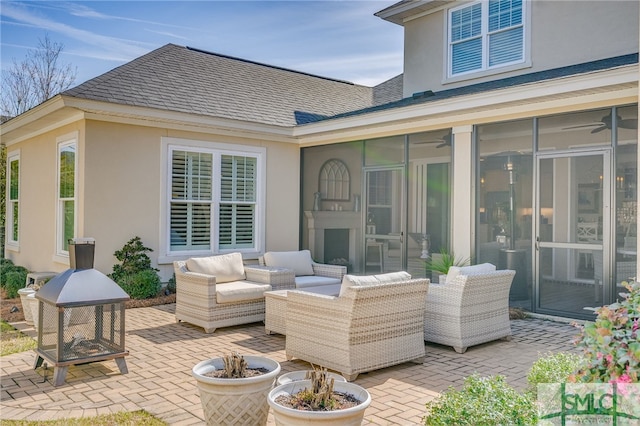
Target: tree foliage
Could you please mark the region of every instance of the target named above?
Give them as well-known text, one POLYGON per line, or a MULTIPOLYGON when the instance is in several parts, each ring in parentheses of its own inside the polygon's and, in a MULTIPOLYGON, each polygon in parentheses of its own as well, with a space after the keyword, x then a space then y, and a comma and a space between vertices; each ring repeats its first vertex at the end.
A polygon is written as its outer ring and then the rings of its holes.
POLYGON ((70 87, 76 80, 77 70, 69 64, 62 64, 59 59, 65 45, 51 40, 47 34, 43 39, 39 39, 37 48, 29 51, 24 59, 19 62, 14 58, 9 66, 2 71, 2 92, 0 96, 0 107, 3 121, 7 120, 20 114, 45 101, 70 87))

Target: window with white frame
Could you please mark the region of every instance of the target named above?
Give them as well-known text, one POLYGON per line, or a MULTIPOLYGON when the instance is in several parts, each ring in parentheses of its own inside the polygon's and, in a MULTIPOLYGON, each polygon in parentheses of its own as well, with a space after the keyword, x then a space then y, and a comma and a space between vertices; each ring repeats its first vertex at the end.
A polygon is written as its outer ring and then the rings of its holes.
POLYGON ((525 0, 490 0, 469 4, 450 10, 448 15, 449 55, 449 77, 497 68, 524 62, 525 58, 525 0))
POLYGON ((7 163, 7 167, 8 185, 6 210, 7 236, 7 244, 17 245, 19 242, 19 221, 20 185, 20 159, 19 152, 8 154, 7 163))
POLYGON ((68 254, 68 241, 73 238, 75 233, 76 199, 76 169, 77 171, 76 140, 58 143, 58 160, 57 199, 57 250, 58 254, 68 254))
POLYGON ((245 251, 258 251, 259 217, 262 213, 262 207, 259 203, 259 169, 263 160, 262 154, 177 146, 170 146, 170 156, 169 232, 169 251, 173 253, 186 251, 217 252, 234 250, 245 251))

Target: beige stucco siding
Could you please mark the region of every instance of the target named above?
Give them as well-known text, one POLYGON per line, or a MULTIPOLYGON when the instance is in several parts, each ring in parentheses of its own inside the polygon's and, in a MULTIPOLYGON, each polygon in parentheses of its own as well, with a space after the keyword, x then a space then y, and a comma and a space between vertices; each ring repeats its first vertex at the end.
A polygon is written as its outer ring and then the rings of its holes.
POLYGON ((410 96, 414 93, 428 90, 439 91, 472 84, 602 59, 638 52, 638 18, 640 1, 557 1, 537 0, 530 2, 530 63, 518 69, 481 76, 477 75, 467 79, 454 81, 446 79, 447 43, 447 10, 440 10, 431 14, 404 22, 405 32, 404 97, 410 96))

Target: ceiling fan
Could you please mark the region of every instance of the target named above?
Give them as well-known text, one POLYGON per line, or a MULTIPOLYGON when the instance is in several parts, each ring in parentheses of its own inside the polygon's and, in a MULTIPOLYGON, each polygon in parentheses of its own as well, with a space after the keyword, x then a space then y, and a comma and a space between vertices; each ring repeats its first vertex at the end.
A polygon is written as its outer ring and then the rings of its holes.
POLYGON ((435 139, 415 142, 415 144, 431 144, 435 143, 439 144, 435 148, 440 148, 448 146, 451 146, 452 139, 452 135, 451 133, 447 133, 440 138, 439 139, 435 139))
MULTIPOLYGON (((590 133, 594 134, 602 131, 608 129, 612 129, 612 116, 613 115, 609 114, 603 117, 602 117, 600 121, 589 124, 574 126, 567 127, 563 128, 563 130, 580 128, 595 127, 590 133)), ((638 119, 623 119, 618 114, 617 119, 617 124, 620 128, 631 129, 637 129, 638 119)))

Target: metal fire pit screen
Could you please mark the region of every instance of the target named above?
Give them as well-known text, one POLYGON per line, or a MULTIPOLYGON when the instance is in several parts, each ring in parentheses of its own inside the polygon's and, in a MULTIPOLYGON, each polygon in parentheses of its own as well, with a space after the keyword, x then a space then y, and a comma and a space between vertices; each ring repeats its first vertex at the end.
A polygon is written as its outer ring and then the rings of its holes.
POLYGON ((53 304, 39 301, 39 324, 37 355, 34 368, 39 367, 45 360, 54 366, 54 375, 53 386, 60 386, 64 381, 69 365, 114 359, 121 373, 126 375, 127 369, 124 357, 129 354, 125 349, 125 327, 124 302, 84 306, 60 307, 53 304))

